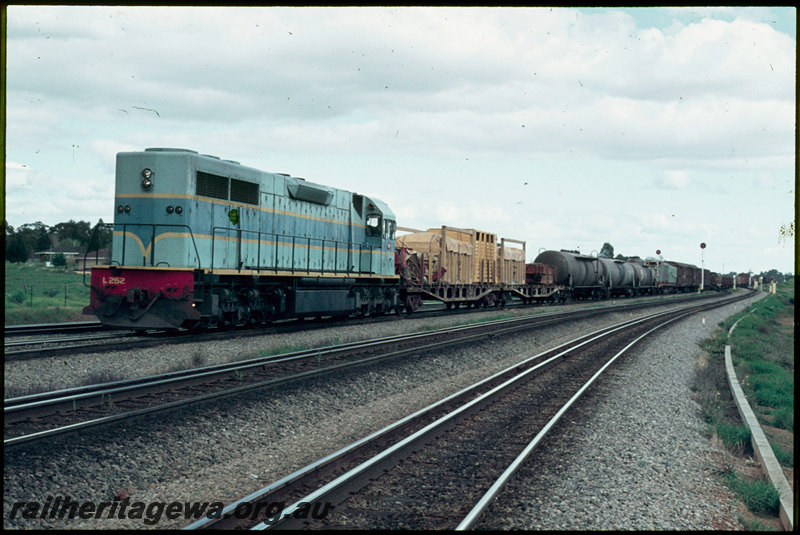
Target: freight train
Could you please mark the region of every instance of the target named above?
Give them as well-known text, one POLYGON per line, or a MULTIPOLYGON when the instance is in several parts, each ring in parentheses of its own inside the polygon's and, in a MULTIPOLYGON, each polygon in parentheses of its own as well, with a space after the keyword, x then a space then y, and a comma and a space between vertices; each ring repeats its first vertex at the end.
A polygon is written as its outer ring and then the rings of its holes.
MULTIPOLYGON (((295 317, 368 315, 414 311, 425 299, 442 301, 447 307, 503 305, 513 299, 536 302, 698 290, 700 268, 675 262, 603 259, 567 251, 545 251, 531 264, 525 263, 525 243, 479 230, 444 227, 422 231, 403 229, 407 234, 398 237, 396 217, 382 200, 279 173, 266 172, 187 149, 153 148, 117 154, 112 252, 110 263, 91 268, 90 303, 83 312, 96 315, 105 326, 142 330, 241 325, 295 317)), ((708 271, 705 284, 724 290, 732 277, 721 277, 717 285, 708 271)))

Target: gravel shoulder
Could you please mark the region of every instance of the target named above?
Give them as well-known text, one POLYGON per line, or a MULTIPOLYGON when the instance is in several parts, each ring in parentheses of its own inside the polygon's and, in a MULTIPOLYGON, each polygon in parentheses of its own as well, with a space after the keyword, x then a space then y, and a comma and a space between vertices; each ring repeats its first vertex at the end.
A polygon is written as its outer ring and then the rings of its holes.
POLYGON ((538 449, 492 505, 480 525, 481 529, 584 530, 728 530, 743 529, 737 519, 739 503, 715 473, 735 460, 721 446, 704 437, 705 427, 690 388, 701 351, 697 344, 710 335, 725 318, 743 308, 738 304, 694 315, 642 344, 589 393, 587 400, 565 417, 555 430, 556 440, 549 440, 538 449))
MULTIPOLYGON (((47 496, 69 496, 78 501, 107 502, 124 490, 132 501, 146 502, 201 501, 229 503, 389 423, 509 365, 584 332, 627 319, 629 314, 613 313, 576 323, 423 358, 412 358, 399 363, 377 365, 354 374, 243 396, 53 441, 44 446, 4 452, 4 528, 147 528, 142 519, 41 519, 7 518, 15 502, 32 501, 44 502, 47 496)), ((639 361, 630 360, 595 392, 598 407, 605 395, 618 400, 616 411, 566 417, 576 422, 591 417, 593 423, 580 429, 600 428, 612 438, 576 437, 569 448, 554 451, 574 470, 586 472, 596 508, 609 510, 610 503, 601 491, 636 495, 624 505, 643 518, 642 495, 664 500, 656 492, 666 474, 704 474, 719 451, 702 436, 703 429, 687 386, 698 351, 696 341, 709 335, 718 321, 734 312, 732 305, 706 314, 706 323, 687 319, 660 336, 665 339, 643 346, 640 353, 667 351, 639 361), (650 478, 618 479, 624 475, 612 471, 612 480, 601 480, 592 470, 615 460, 628 459, 617 471, 641 467, 650 478), (616 382, 639 393, 631 401, 621 402, 606 385, 616 382), (635 386, 640 376, 660 384, 660 396, 649 386, 635 386), (602 445, 601 451, 581 453, 581 444, 602 445), (674 434, 682 442, 667 445, 663 436, 674 434), (630 453, 629 457, 620 454, 620 443, 630 453), (653 433, 643 434, 642 427, 654 427, 653 433), (649 371, 636 371, 650 362, 649 371), (689 452, 693 460, 680 460, 689 452), (628 444, 635 438, 643 443, 628 444)), ((19 388, 34 378, 64 388, 103 367, 123 370, 122 375, 149 375, 173 366, 164 361, 181 359, 190 362, 199 351, 207 364, 226 361, 234 356, 298 344, 297 333, 285 340, 269 337, 205 344, 71 357, 69 366, 58 362, 6 363, 6 387, 19 388)), ((412 331, 440 322, 450 324, 454 320, 409 320, 322 330, 302 334, 302 345, 321 345, 412 331)), ((563 520, 572 517, 565 513, 560 524, 537 524, 535 519, 489 524, 495 528, 583 529, 597 525, 563 520)), ((705 482, 702 492, 680 501, 694 511, 701 496, 704 501, 703 518, 720 509, 718 489, 705 482)), ((669 529, 683 528, 670 509, 662 523, 649 525, 669 529)), ((185 519, 161 519, 153 528, 177 528, 189 523, 185 519)), ((701 520, 686 529, 712 529, 714 520, 701 520)), ((545 479, 551 487, 563 479, 557 470, 545 479)), ((574 484, 563 487, 566 502, 577 499, 566 493, 574 484)), ((576 508, 577 519, 592 509, 576 508)), ((685 487, 673 485, 673 493, 685 493, 685 487)), ((629 523, 622 529, 639 529, 639 524, 629 523)), ((532 506, 537 503, 533 496, 523 502, 532 506)))

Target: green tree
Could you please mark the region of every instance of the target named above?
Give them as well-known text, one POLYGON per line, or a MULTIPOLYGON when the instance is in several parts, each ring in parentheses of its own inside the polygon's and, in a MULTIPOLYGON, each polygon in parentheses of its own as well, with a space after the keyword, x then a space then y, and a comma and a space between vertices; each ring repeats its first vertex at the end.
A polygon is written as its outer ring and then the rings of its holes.
POLYGON ((18 263, 26 262, 29 259, 31 250, 27 246, 21 234, 15 233, 8 239, 6 249, 6 258, 9 262, 18 263))
POLYGON ((600 253, 597 256, 601 258, 614 258, 614 246, 607 242, 606 241, 600 249, 600 253))
POLYGON ((65 255, 62 253, 58 253, 53 257, 52 264, 55 267, 62 267, 66 266, 67 262, 65 255))
POLYGON ((38 229, 38 235, 34 247, 35 251, 45 251, 50 250, 51 246, 51 242, 47 230, 47 228, 43 226, 38 229))
POLYGON ((609 242, 605 242, 602 247, 597 257, 604 258, 614 258, 614 248, 609 242))
POLYGON ((46 250, 50 248, 50 242, 46 235, 48 230, 48 226, 37 220, 37 223, 29 224, 24 224, 17 228, 15 235, 20 237, 29 252, 40 250, 46 250), (47 239, 47 244, 45 247, 44 239, 47 239), (43 248, 39 248, 40 245, 44 246, 43 248))
POLYGON ((87 247, 91 234, 91 224, 87 221, 79 221, 69 220, 71 221, 55 224, 50 231, 54 233, 58 236, 58 242, 62 245, 78 248, 87 247))
POLYGON ((112 232, 111 228, 105 226, 102 217, 90 233, 91 238, 87 250, 90 252, 109 247, 112 242, 112 232))

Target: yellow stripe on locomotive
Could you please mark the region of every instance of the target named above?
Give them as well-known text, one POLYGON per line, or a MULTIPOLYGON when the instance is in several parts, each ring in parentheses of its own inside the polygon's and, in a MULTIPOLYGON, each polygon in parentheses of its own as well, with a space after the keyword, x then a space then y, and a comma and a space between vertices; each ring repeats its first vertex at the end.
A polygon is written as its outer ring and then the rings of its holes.
POLYGON ((233 162, 180 149, 148 149, 144 152, 122 153, 117 155, 116 207, 112 264, 137 266, 197 267, 202 269, 295 271, 394 276, 394 215, 386 205, 378 200, 282 174, 262 172, 233 162))

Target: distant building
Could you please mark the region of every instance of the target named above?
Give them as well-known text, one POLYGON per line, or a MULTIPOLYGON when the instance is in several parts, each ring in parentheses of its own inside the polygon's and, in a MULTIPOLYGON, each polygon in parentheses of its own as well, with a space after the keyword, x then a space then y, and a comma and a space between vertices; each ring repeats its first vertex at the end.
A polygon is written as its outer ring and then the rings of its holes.
POLYGON ((97 265, 107 265, 110 259, 110 249, 105 248, 97 251, 90 252, 85 258, 83 252, 77 259, 77 269, 85 270, 97 265))
POLYGON ((33 256, 35 260, 43 263, 49 267, 53 265, 53 259, 60 254, 66 258, 68 269, 86 269, 96 265, 103 265, 107 264, 110 257, 110 249, 102 249, 96 252, 92 252, 86 255, 84 268, 84 257, 85 251, 79 251, 73 248, 60 246, 58 247, 53 247, 49 250, 35 252, 33 256))
POLYGON ((64 256, 69 264, 70 260, 74 261, 76 257, 82 253, 72 248, 66 247, 51 247, 51 249, 46 251, 38 251, 34 253, 34 260, 44 263, 48 266, 52 266, 53 259, 60 254, 64 256))

